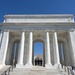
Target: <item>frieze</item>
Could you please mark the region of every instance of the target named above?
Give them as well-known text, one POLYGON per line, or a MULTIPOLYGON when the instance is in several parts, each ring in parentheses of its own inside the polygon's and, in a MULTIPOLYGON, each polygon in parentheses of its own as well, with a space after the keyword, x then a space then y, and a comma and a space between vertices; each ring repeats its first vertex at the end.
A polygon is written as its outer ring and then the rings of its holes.
POLYGON ((22 30, 20 31, 24 30, 28 31, 33 30, 68 30, 75 29, 75 25, 42 25, 44 26, 40 25, 35 26, 33 25, 24 25, 26 26, 22 25, 18 26, 19 25, 16 25, 4 26, 6 25, 2 26, 2 30, 22 30))

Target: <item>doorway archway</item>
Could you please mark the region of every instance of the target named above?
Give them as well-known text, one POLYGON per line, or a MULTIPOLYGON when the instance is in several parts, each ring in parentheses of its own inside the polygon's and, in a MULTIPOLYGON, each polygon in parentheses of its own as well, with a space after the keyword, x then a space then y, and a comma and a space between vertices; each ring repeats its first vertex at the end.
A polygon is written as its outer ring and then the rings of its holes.
POLYGON ((34 40, 33 47, 33 65, 38 66, 44 66, 45 64, 44 65, 45 61, 45 52, 44 48, 45 50, 44 46, 44 42, 41 40, 36 40, 35 42, 34 40))

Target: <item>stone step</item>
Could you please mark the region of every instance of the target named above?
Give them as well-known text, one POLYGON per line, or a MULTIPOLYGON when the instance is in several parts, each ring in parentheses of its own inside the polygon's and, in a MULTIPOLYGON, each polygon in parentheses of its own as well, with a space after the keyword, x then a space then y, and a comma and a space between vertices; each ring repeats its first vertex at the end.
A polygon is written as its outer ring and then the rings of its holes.
POLYGON ((57 68, 50 68, 48 69, 44 67, 38 66, 34 67, 36 66, 32 67, 31 69, 21 68, 16 68, 13 70, 14 71, 9 74, 11 75, 62 75, 57 68))

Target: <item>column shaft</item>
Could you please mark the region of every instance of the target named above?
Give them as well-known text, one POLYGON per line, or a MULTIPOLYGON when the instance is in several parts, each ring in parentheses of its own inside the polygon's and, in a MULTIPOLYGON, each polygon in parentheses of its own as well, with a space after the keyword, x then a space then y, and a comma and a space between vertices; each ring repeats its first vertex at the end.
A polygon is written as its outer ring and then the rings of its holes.
POLYGON ((53 46, 54 50, 56 53, 56 60, 55 64, 59 65, 60 63, 59 50, 58 46, 57 33, 55 32, 53 32, 53 46))
POLYGON ((46 36, 47 46, 47 63, 50 64, 51 63, 50 54, 50 41, 49 36, 49 32, 46 32, 46 36))
POLYGON ((22 32, 21 36, 20 47, 20 52, 19 59, 18 63, 23 65, 23 58, 24 52, 24 48, 25 36, 25 32, 22 32))
POLYGON ((44 52, 46 52, 46 65, 45 63, 46 68, 50 68, 52 66, 51 61, 50 48, 50 43, 49 32, 46 32, 46 49, 48 49, 44 52))
POLYGON ((3 31, 3 37, 1 46, 0 57, 0 64, 4 64, 5 65, 6 56, 8 47, 9 39, 9 31, 5 31, 4 33, 3 31))
POLYGON ((71 64, 73 66, 75 66, 75 31, 73 30, 69 32, 69 38, 70 44, 69 42, 70 46, 71 50, 70 48, 71 52, 70 50, 71 61, 72 59, 71 64))
POLYGON ((28 63, 32 65, 32 54, 33 42, 33 33, 31 31, 29 34, 29 56, 28 63))

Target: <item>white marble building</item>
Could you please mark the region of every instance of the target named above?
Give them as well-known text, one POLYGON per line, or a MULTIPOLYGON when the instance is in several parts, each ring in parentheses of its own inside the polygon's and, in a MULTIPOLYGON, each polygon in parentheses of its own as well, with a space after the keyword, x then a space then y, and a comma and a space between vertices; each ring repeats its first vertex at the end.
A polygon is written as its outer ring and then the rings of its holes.
POLYGON ((46 67, 51 67, 56 65, 60 65, 61 64, 67 66, 75 66, 75 27, 74 16, 69 14, 56 14, 54 15, 5 15, 4 18, 4 22, 2 23, 0 23, 0 31, 1 29, 0 36, 0 66, 9 65, 13 65, 14 62, 17 68, 18 67, 32 67, 34 64, 34 48, 33 50, 34 42, 41 41, 42 41, 44 45, 43 56, 42 61, 43 59, 43 66, 46 67))

